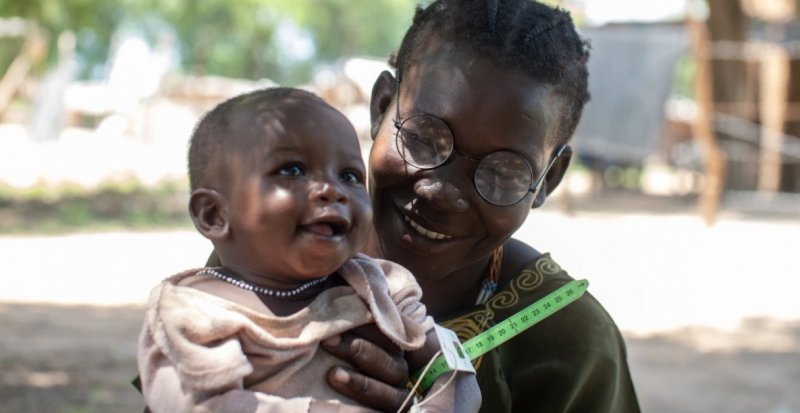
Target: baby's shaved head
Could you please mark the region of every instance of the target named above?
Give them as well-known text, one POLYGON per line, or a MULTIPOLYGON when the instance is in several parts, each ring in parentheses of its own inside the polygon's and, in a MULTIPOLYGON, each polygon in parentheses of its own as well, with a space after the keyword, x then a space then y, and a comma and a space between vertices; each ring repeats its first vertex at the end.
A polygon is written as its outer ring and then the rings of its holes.
POLYGON ((298 89, 277 87, 258 90, 232 98, 221 103, 205 115, 197 125, 190 139, 188 159, 189 178, 191 191, 203 186, 209 177, 209 168, 221 156, 232 151, 248 151, 247 131, 263 130, 264 126, 270 124, 272 119, 288 109, 316 105, 328 106, 321 98, 309 92, 298 89))

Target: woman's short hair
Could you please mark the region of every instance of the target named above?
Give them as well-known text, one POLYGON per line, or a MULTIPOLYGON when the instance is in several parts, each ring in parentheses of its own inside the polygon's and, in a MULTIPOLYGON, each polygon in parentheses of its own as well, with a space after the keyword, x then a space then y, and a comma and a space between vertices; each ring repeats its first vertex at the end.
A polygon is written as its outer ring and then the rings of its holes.
POLYGON ((426 51, 426 47, 433 37, 448 41, 496 62, 500 67, 512 67, 539 81, 552 85, 565 102, 565 110, 561 117, 556 138, 559 145, 569 141, 580 119, 583 108, 589 100, 587 66, 590 50, 588 42, 579 35, 568 12, 531 0, 438 0, 426 7, 418 6, 411 26, 404 37, 399 49, 389 60, 390 65, 405 72, 416 64, 426 51))

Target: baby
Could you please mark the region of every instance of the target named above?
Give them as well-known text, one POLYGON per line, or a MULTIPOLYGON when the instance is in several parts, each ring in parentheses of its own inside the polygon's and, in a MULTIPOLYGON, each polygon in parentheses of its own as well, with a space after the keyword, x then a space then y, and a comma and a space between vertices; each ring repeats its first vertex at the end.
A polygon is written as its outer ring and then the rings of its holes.
MULTIPOLYGON (((345 117, 313 94, 290 88, 271 88, 236 97, 217 106, 200 121, 192 137, 189 151, 190 215, 198 231, 215 245, 222 267, 190 270, 170 277, 153 289, 139 342, 138 363, 142 390, 148 406, 153 413, 206 412, 369 412, 330 387, 325 376, 333 366, 346 364, 320 348, 320 342, 346 331, 372 323, 404 352, 412 373, 422 369, 440 348, 431 321, 420 301, 421 291, 410 272, 393 263, 372 259, 358 252, 365 243, 373 219, 365 183, 365 170, 355 130, 345 117)), ((473 374, 458 372, 454 384, 446 385, 450 373, 439 377, 429 393, 442 389, 438 396, 425 401, 424 411, 452 411, 459 396, 474 400, 479 390, 473 374)), ((472 406, 468 411, 477 412, 480 406, 472 406)))

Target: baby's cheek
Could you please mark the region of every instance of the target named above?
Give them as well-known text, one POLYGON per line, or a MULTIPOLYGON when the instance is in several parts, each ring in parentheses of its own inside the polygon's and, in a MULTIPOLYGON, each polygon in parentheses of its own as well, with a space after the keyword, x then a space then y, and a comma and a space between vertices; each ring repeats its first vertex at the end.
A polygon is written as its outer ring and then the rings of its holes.
POLYGON ((364 245, 371 229, 373 213, 369 197, 365 190, 351 197, 351 217, 352 225, 350 236, 350 247, 355 251, 359 251, 364 245))
POLYGON ((244 228, 254 228, 258 227, 262 219, 261 214, 262 204, 259 189, 257 183, 247 182, 238 182, 237 185, 231 192, 234 196, 231 201, 229 213, 232 215, 232 219, 237 220, 244 228))
POLYGON ((272 231, 278 231, 280 227, 286 227, 290 226, 293 228, 296 224, 296 218, 302 207, 295 193, 291 189, 287 188, 275 187, 264 193, 256 193, 250 203, 252 211, 248 216, 246 224, 250 225, 254 228, 268 228, 272 231))
POLYGON ((369 195, 366 191, 362 191, 364 192, 360 193, 354 204, 355 213, 356 213, 362 222, 371 223, 373 216, 373 211, 369 195))

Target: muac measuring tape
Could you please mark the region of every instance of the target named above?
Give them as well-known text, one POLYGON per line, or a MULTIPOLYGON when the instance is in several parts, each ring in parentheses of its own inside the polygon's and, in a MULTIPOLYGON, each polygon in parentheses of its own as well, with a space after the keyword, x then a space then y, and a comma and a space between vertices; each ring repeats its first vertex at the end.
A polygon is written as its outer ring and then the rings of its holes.
MULTIPOLYGON (((502 344, 581 297, 587 289, 589 284, 587 280, 574 280, 520 311, 463 344, 464 349, 469 360, 473 360, 483 355, 502 344)), ((421 380, 420 387, 423 391, 430 387, 436 378, 445 373, 452 370, 443 355, 435 360, 428 372, 421 380)), ((422 371, 420 371, 411 379, 411 383, 416 383, 422 371)))

